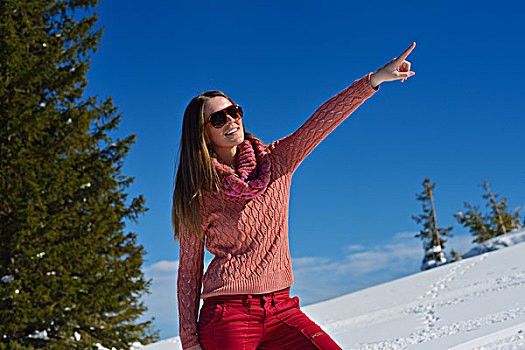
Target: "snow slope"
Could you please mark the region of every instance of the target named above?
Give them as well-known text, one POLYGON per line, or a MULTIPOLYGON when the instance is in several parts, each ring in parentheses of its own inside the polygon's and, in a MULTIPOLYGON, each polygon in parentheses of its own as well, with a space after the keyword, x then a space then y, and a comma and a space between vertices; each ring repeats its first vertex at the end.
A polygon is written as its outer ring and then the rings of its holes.
POLYGON ((476 244, 473 248, 463 255, 466 258, 479 255, 480 254, 500 249, 514 245, 525 241, 525 230, 518 231, 512 232, 511 233, 495 237, 480 244, 476 244))
MULTIPOLYGON (((304 312, 325 329, 343 349, 452 349, 456 350, 475 349, 525 349, 525 243, 519 243, 512 246, 473 257, 323 302, 302 308, 304 312)), ((154 350, 181 349, 180 340, 176 337, 140 348, 142 350, 154 350)), ((525 230, 516 234, 525 239, 525 230)), ((523 241, 514 237, 514 243, 523 241)))

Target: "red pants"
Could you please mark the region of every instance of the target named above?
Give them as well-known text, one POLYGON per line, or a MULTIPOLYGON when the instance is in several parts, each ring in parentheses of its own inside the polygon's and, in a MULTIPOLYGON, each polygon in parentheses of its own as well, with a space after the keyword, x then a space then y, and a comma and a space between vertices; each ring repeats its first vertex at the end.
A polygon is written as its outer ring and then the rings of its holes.
POLYGON ((288 289, 264 295, 247 295, 221 296, 205 299, 199 318, 198 328, 200 344, 204 350, 212 349, 231 350, 279 349, 283 350, 294 349, 321 349, 325 350, 342 349, 323 330, 306 316, 299 308, 299 297, 290 298, 288 289))

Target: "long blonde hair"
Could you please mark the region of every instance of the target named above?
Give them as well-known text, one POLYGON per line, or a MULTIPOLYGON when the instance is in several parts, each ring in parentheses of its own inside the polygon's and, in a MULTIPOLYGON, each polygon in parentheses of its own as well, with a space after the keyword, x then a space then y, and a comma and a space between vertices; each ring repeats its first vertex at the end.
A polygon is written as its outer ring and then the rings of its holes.
MULTIPOLYGON (((199 203, 204 191, 214 191, 221 192, 220 179, 213 165, 212 157, 217 158, 217 155, 205 131, 204 126, 205 121, 204 108, 205 102, 214 97, 224 97, 233 104, 233 100, 221 91, 207 91, 192 99, 184 113, 181 137, 178 153, 179 155, 178 168, 176 172, 172 211, 172 224, 175 240, 180 239, 180 229, 182 225, 185 229, 186 239, 190 237, 190 232, 194 232, 199 238, 203 240, 199 203)), ((253 135, 246 133, 243 122, 243 127, 245 138, 253 135)))

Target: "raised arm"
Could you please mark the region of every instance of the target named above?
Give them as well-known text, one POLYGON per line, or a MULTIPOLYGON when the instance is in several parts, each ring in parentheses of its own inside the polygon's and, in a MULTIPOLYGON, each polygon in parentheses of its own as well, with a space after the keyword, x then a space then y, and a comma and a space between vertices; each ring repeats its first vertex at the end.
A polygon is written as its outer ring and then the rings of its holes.
POLYGON ((194 234, 187 240, 184 236, 184 232, 181 232, 180 239, 180 245, 179 264, 177 284, 177 292, 179 319, 179 334, 183 349, 189 349, 199 344, 197 332, 197 318, 198 314, 204 265, 204 242, 194 234))
POLYGON ((355 81, 353 84, 330 99, 318 108, 312 116, 298 129, 293 133, 269 145, 270 150, 278 157, 280 163, 287 167, 289 171, 294 172, 299 165, 314 148, 359 106, 379 89, 379 84, 386 81, 399 80, 403 81, 415 74, 410 68, 412 64, 405 60, 415 46, 414 42, 408 49, 375 72, 355 81))
POLYGON ((314 148, 344 120, 360 105, 377 91, 371 85, 370 78, 373 73, 369 73, 368 75, 356 81, 347 88, 336 95, 320 106, 308 120, 299 128, 293 133, 282 139, 277 141, 270 145, 272 152, 278 156, 281 163, 285 166, 292 172, 296 170, 299 165, 314 148))

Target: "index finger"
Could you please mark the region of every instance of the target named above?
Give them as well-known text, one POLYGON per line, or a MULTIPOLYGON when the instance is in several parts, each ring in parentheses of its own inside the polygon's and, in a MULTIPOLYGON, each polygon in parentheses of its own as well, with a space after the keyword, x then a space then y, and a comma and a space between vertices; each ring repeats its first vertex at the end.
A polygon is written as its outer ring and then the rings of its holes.
POLYGON ((411 46, 404 52, 398 57, 398 60, 404 61, 414 48, 415 48, 416 44, 414 41, 411 46))

